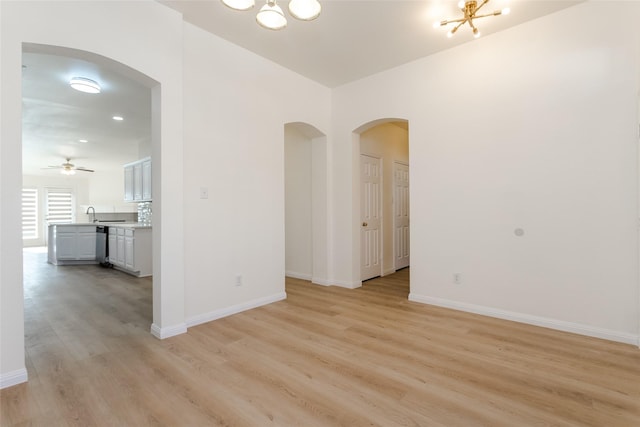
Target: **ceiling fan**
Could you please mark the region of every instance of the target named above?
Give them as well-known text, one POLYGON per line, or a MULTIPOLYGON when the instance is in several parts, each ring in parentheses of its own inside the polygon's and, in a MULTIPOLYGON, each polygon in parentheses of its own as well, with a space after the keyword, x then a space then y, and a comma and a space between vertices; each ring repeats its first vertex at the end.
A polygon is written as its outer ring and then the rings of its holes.
POLYGON ((61 169, 61 173, 67 175, 74 175, 76 171, 89 172, 94 172, 94 170, 83 167, 76 167, 74 164, 70 163, 71 158, 67 158, 65 163, 57 166, 49 166, 43 169, 61 169))

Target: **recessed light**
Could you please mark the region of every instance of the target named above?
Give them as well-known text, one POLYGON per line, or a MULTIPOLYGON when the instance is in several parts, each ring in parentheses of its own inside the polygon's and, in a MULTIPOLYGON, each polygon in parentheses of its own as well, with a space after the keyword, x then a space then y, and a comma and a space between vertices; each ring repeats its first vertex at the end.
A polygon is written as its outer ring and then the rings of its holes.
POLYGON ((88 140, 84 139, 79 139, 79 142, 84 143, 88 143, 88 140))
POLYGON ((123 121, 124 119, 123 117, 119 116, 113 116, 113 118, 112 116, 113 120, 118 121, 123 121))
POLYGON ((100 93, 101 89, 99 84, 93 80, 87 78, 81 77, 74 77, 70 80, 69 85, 76 90, 87 93, 91 93, 93 94, 100 93))

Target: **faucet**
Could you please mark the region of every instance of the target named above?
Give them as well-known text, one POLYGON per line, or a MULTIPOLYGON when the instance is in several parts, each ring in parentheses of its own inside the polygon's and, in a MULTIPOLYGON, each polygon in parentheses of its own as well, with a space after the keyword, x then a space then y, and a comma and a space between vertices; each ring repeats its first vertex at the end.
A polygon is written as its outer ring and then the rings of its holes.
MULTIPOLYGON (((92 221, 93 223, 97 222, 95 211, 94 207, 93 206, 89 206, 86 211, 86 214, 90 215, 90 211, 92 211, 92 217, 93 217, 92 221)), ((91 219, 91 216, 90 217, 91 219)))

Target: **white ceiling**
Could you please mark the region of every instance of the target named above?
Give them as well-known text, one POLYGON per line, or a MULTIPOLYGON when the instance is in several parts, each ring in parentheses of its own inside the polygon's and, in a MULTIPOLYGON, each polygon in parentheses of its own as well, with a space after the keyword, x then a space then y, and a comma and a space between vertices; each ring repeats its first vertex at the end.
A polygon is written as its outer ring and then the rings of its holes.
MULTIPOLYGON (((255 21, 255 15, 262 3, 258 0, 255 9, 243 12, 229 9, 218 0, 159 1, 182 13, 184 20, 324 85, 332 88, 458 45, 474 41, 469 28, 463 28, 451 39, 446 37, 446 28, 433 28, 433 22, 462 15, 453 0, 321 0, 323 9, 319 19, 309 22, 296 21, 287 14, 285 1, 280 0, 289 23, 285 30, 271 31, 259 27, 255 21)), ((136 74, 115 68, 107 62, 74 52, 56 51, 30 46, 26 48, 23 59, 23 173, 32 175, 53 174, 60 172, 41 169, 50 165, 59 165, 70 157, 71 163, 99 171, 113 169, 138 157, 139 144, 149 144, 151 96, 149 86, 130 78, 136 74), (77 92, 67 85, 72 76, 81 76, 95 79, 102 84, 102 94, 94 95, 77 92), (115 122, 110 118, 117 113, 126 119, 122 122, 115 122)), ((481 19, 476 23, 484 37, 490 34, 574 5, 585 0, 492 0, 482 10, 490 12, 508 6, 512 9, 509 15, 481 19)))
MULTIPOLYGON (((219 0, 158 0, 162 3, 182 13, 184 20, 329 87, 335 87, 452 47, 475 40, 468 26, 460 29, 452 39, 446 38, 447 28, 433 28, 434 22, 463 16, 457 6, 458 0, 321 0, 322 12, 319 18, 311 22, 298 21, 290 16, 284 0, 279 1, 289 22, 287 28, 277 31, 263 29, 255 21, 255 15, 265 0, 256 0, 256 6, 248 11, 238 11, 228 8, 219 0)), ((476 24, 484 36, 557 11, 584 1, 552 0, 492 0, 480 10, 485 13, 510 7, 510 15, 482 18, 476 24)))
MULTIPOLYGON (((151 92, 149 88, 131 78, 131 73, 124 74, 115 70, 113 66, 105 66, 101 61, 81 59, 76 51, 42 48, 30 44, 23 53, 22 91, 23 99, 23 175, 59 175, 61 171, 41 168, 62 164, 68 157, 73 164, 98 171, 112 170, 138 158, 140 150, 148 151, 151 129, 151 92), (69 86, 69 79, 78 76, 89 78, 100 83, 103 91, 99 94, 90 94, 76 91, 69 86), (125 119, 119 123, 111 118, 118 114, 125 119), (89 142, 80 142, 82 138, 89 142)), ((85 171, 76 175, 86 175, 85 171)))

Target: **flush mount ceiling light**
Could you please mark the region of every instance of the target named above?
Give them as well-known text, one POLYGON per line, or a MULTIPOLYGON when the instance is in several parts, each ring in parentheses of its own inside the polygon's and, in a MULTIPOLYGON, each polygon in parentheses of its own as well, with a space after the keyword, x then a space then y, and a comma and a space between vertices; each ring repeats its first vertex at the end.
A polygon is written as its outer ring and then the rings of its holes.
POLYGON ((477 38, 480 36, 480 32, 472 20, 490 16, 508 15, 511 9, 507 8, 478 16, 478 11, 490 1, 488 0, 483 0, 479 2, 475 0, 468 0, 466 1, 459 1, 458 6, 464 14, 464 17, 459 19, 445 20, 434 23, 434 27, 439 27, 446 26, 449 24, 457 24, 446 34, 449 38, 453 36, 460 27, 466 23, 468 23, 472 30, 474 37, 477 38))
POLYGON ((70 80, 69 85, 74 89, 82 92, 96 94, 101 92, 100 85, 95 81, 87 78, 81 77, 74 77, 70 80))
MULTIPOLYGON (((266 0, 265 5, 261 8, 256 17, 257 23, 265 28, 273 30, 278 30, 286 27, 287 21, 282 9, 278 5, 276 0, 266 0)), ((290 0, 288 7, 290 13, 294 18, 305 21, 314 20, 319 16, 322 8, 318 0, 290 0)), ((245 11, 253 8, 255 4, 255 0, 220 0, 227 6, 235 10, 245 11)))

